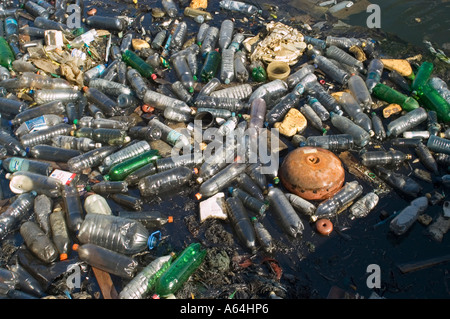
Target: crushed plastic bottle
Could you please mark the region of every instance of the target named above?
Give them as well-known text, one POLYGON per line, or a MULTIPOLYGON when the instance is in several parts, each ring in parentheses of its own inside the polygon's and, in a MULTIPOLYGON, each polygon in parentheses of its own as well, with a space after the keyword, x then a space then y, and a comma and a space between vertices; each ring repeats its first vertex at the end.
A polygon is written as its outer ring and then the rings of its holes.
POLYGON ((21 221, 25 220, 31 213, 34 206, 34 201, 37 193, 32 191, 31 192, 20 194, 14 201, 0 216, 0 238, 2 239, 11 232, 15 230, 19 227, 21 221))
POLYGON ((404 235, 411 227, 417 219, 419 215, 423 213, 428 207, 428 199, 426 196, 422 196, 415 199, 411 201, 410 205, 409 205, 399 212, 397 216, 395 216, 392 220, 389 225, 390 230, 396 235, 399 236, 404 235))

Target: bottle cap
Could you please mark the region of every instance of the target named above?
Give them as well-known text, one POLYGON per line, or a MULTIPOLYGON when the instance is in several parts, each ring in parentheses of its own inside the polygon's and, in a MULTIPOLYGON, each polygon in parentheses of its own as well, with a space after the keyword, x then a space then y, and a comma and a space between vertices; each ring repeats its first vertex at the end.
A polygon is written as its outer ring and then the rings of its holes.
POLYGON ((152 80, 156 80, 157 76, 156 74, 152 74, 151 77, 152 80))
POLYGON ((83 88, 84 93, 85 91, 86 93, 89 89, 89 87, 85 86, 83 88))
POLYGON ((193 170, 194 174, 198 174, 199 171, 198 168, 193 168, 193 170))
POLYGON ((173 221, 173 216, 168 216, 168 220, 167 221, 168 223, 172 223, 173 221))
POLYGON ((68 255, 64 253, 60 255, 60 261, 66 260, 68 257, 68 255))
POLYGON ((189 93, 193 93, 194 92, 194 88, 193 87, 189 87, 189 91, 188 89, 189 93))
POLYGON ((203 197, 202 196, 200 193, 196 193, 198 194, 195 194, 195 198, 198 200, 199 200, 203 197))
MULTIPOLYGON (((68 123, 69 120, 68 117, 63 117, 63 121, 64 123, 68 123)), ((74 125, 75 123, 76 119, 75 121, 74 119, 74 125)))
POLYGON ((74 119, 73 122, 73 124, 77 125, 79 121, 78 119, 74 119))
POLYGON ((92 187, 89 185, 88 184, 85 188, 85 190, 89 192, 90 190, 91 192, 92 187))
POLYGON ((152 299, 160 299, 160 296, 158 294, 154 294, 153 296, 152 294, 152 299))
POLYGON ((228 187, 228 191, 231 196, 232 193, 234 188, 232 187, 228 187))
POLYGON ((77 251, 79 247, 79 245, 77 244, 73 244, 72 249, 75 251, 77 251))
POLYGON ((148 241, 147 243, 150 250, 156 248, 161 240, 161 233, 159 230, 154 232, 149 236, 148 241))
POLYGON ((12 126, 13 125, 12 120, 9 120, 8 123, 9 126, 12 126))

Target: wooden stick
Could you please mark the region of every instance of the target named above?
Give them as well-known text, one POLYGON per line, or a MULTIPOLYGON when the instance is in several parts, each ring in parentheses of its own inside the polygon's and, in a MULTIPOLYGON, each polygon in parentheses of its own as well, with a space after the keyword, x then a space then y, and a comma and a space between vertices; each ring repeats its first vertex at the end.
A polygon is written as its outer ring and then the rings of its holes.
POLYGON ((449 262, 450 260, 450 254, 439 257, 429 259, 416 262, 412 262, 399 264, 396 266, 399 268, 402 273, 406 273, 426 268, 442 263, 449 262))
POLYGON ((94 267, 92 267, 94 274, 102 292, 104 300, 105 299, 119 299, 118 293, 117 292, 114 286, 109 273, 94 267))

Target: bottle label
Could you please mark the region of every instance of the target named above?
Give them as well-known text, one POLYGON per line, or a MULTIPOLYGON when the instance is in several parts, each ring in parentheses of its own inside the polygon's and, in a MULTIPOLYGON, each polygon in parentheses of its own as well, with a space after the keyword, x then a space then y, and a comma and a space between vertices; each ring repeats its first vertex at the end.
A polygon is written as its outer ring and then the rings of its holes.
POLYGON ((87 32, 85 33, 80 36, 84 43, 88 44, 95 40, 95 37, 93 33, 91 32, 87 32))
POLYGON ((13 24, 18 25, 18 22, 13 18, 7 18, 5 21, 5 25, 9 24, 13 24))
POLYGON ((23 163, 25 159, 21 158, 11 158, 11 160, 9 164, 9 171, 12 172, 20 171, 23 163))
POLYGON ((168 143, 172 145, 175 145, 177 141, 181 136, 182 134, 174 130, 172 130, 172 131, 168 133, 167 140, 168 143))
POLYGON ((25 122, 25 124, 27 128, 30 133, 42 129, 47 128, 47 124, 45 122, 44 116, 40 116, 40 117, 35 118, 25 122))
POLYGON ((54 178, 60 181, 65 185, 70 185, 71 183, 75 178, 77 174, 75 173, 70 172, 57 169, 56 169, 51 173, 50 177, 54 178))

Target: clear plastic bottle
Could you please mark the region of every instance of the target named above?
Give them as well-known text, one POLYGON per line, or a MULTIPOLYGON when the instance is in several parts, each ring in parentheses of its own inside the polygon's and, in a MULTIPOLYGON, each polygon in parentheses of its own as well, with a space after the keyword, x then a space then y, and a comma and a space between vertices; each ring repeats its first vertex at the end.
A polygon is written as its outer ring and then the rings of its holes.
POLYGON ((45 194, 50 197, 55 198, 61 195, 60 186, 61 185, 60 181, 54 178, 47 176, 39 174, 26 171, 17 171, 13 173, 8 173, 5 177, 10 180, 9 186, 12 192, 16 194, 21 194, 25 192, 35 191, 39 194, 45 194))
POLYGON ((139 221, 141 223, 148 229, 157 229, 161 228, 165 224, 173 222, 173 216, 167 216, 157 210, 147 210, 143 211, 118 211, 117 214, 120 217, 139 221))
POLYGON ((240 242, 248 249, 252 251, 256 251, 256 237, 254 228, 246 210, 242 202, 239 197, 234 196, 226 198, 227 214, 240 242))
POLYGON ((109 96, 117 97, 121 94, 132 94, 132 90, 127 86, 123 84, 116 82, 104 79, 105 78, 95 78, 89 81, 89 86, 90 88, 94 88, 101 91, 109 96))
POLYGON ((310 95, 308 95, 307 98, 307 102, 308 104, 314 111, 319 117, 322 121, 327 121, 330 117, 329 112, 319 101, 319 100, 314 97, 310 95))
POLYGON ((109 97, 98 89, 88 87, 84 87, 83 90, 84 91, 88 101, 91 103, 95 104, 97 107, 101 109, 103 113, 107 116, 112 116, 117 115, 115 114, 119 112, 119 107, 118 107, 116 102, 109 97))
POLYGON ((386 133, 388 137, 393 136, 395 137, 406 131, 410 130, 414 128, 426 120, 428 116, 427 112, 424 108, 420 107, 407 113, 392 121, 387 125, 387 129, 386 133))
POLYGON ((197 183, 201 184, 202 183, 213 176, 230 163, 234 160, 235 156, 236 145, 235 145, 234 141, 229 143, 228 142, 214 152, 214 154, 207 158, 204 162, 200 167, 199 172, 199 176, 197 179, 197 183))
MULTIPOLYGON (((307 93, 311 96, 317 99, 329 112, 333 112, 337 114, 343 114, 343 113, 336 99, 330 94, 316 81, 305 86, 307 89, 307 93)), ((309 76, 307 74, 307 76, 301 80, 303 80, 309 76)))
POLYGON ((32 191, 31 192, 20 194, 6 209, 0 216, 0 238, 2 239, 9 233, 18 229, 20 222, 26 219, 31 214, 33 207, 35 198, 37 194, 36 192, 32 191))
POLYGON ((246 105, 245 103, 238 99, 230 97, 222 97, 204 96, 196 98, 195 105, 198 108, 208 108, 225 109, 234 112, 239 112, 243 110, 246 105))
POLYGON ((101 164, 104 158, 117 150, 117 146, 103 146, 103 147, 89 151, 75 157, 70 158, 67 162, 70 171, 75 173, 79 173, 86 169, 96 167, 101 164))
POLYGON ((130 67, 127 71, 126 76, 131 86, 136 94, 138 98, 143 99, 147 90, 148 90, 148 87, 143 78, 138 71, 130 67))
POLYGON ((267 229, 258 218, 257 218, 253 216, 251 219, 255 232, 255 236, 259 245, 261 245, 262 249, 266 252, 271 253, 275 248, 274 240, 273 239, 270 233, 267 229))
POLYGON ((181 110, 182 109, 189 109, 189 107, 184 101, 170 97, 160 93, 150 90, 148 90, 145 94, 143 101, 146 105, 150 105, 156 109, 163 111, 167 108, 174 108, 175 106, 179 106, 181 110))
POLYGON ((326 49, 327 45, 325 41, 325 40, 320 39, 312 37, 305 35, 304 37, 304 41, 308 44, 310 44, 323 50, 326 49))
POLYGON ((196 194, 196 198, 199 199, 213 196, 221 190, 230 185, 233 181, 237 179, 240 174, 245 171, 247 164, 235 162, 230 164, 220 171, 215 175, 201 184, 199 191, 200 192, 196 194))
POLYGON ((299 102, 302 95, 305 90, 304 86, 301 84, 297 84, 297 86, 289 93, 283 97, 282 97, 280 101, 267 112, 266 116, 266 120, 270 126, 276 122, 280 121, 288 112, 292 108, 296 106, 299 102))
POLYGON ((363 80, 361 76, 353 74, 349 79, 348 82, 348 87, 355 99, 365 110, 370 111, 372 107, 373 102, 369 91, 364 80, 363 80))
POLYGON ((44 194, 40 194, 35 197, 33 208, 34 208, 36 222, 38 223, 40 227, 46 234, 50 234, 51 229, 50 224, 49 216, 53 209, 53 200, 48 196, 44 194))
POLYGON ((215 77, 213 77, 204 85, 198 94, 198 98, 202 97, 203 96, 209 96, 215 89, 221 85, 221 83, 219 79, 215 77))
POLYGON ((21 142, 7 132, 3 130, 0 130, 0 145, 1 145, 7 150, 8 154, 12 155, 13 156, 26 156, 27 153, 24 147, 21 143, 21 142))
POLYGON ((53 137, 61 135, 70 135, 74 131, 74 127, 72 125, 61 123, 54 126, 51 126, 45 129, 39 131, 33 132, 26 134, 21 137, 20 142, 24 147, 32 147, 36 145, 43 144, 47 144, 51 143, 53 137))
POLYGON ((165 108, 164 113, 164 115, 165 119, 170 120, 176 122, 188 122, 192 120, 192 116, 196 112, 188 106, 185 102, 181 101, 182 103, 175 104, 169 107, 165 108))
POLYGON ((238 116, 233 115, 229 118, 222 124, 220 126, 217 130, 217 134, 221 136, 228 136, 234 133, 234 131, 236 128, 238 124, 239 120, 238 116))
POLYGON ((434 135, 437 136, 441 129, 441 126, 438 119, 437 113, 434 111, 428 111, 428 116, 427 129, 430 134, 430 135, 434 135))
POLYGON ((174 92, 177 97, 188 105, 192 105, 193 103, 193 96, 187 90, 181 82, 182 81, 175 81, 171 86, 172 91, 174 92))
POLYGON ((267 191, 268 184, 267 183, 266 175, 261 173, 260 169, 261 165, 257 163, 253 163, 248 165, 245 172, 252 178, 263 192, 264 193, 268 192, 267 191))
POLYGON ((249 98, 252 93, 252 86, 249 84, 240 84, 234 86, 214 91, 209 94, 211 97, 220 98, 220 97, 227 98, 232 98, 240 100, 245 100, 249 98))
POLYGON ((256 130, 263 127, 264 125, 266 113, 267 106, 265 100, 261 98, 257 98, 252 101, 250 108, 250 118, 248 124, 248 129, 254 129, 256 130))
POLYGON ((172 18, 176 17, 178 14, 178 8, 174 0, 162 0, 162 5, 167 14, 172 18))
POLYGON ((85 137, 93 139, 96 142, 101 143, 105 145, 109 145, 113 146, 117 145, 120 146, 128 143, 131 139, 127 134, 126 130, 117 129, 109 128, 94 128, 84 127, 77 130, 73 133, 76 137, 85 137))
POLYGON ((381 118, 374 112, 371 113, 372 126, 374 133, 375 138, 379 139, 380 140, 384 140, 386 137, 386 132, 381 118))
POLYGON ((59 254, 59 260, 67 260, 70 249, 71 240, 68 228, 66 222, 64 212, 61 206, 57 205, 49 216, 49 218, 51 229, 51 239, 59 254))
POLYGON ((234 79, 234 69, 235 71, 234 64, 234 51, 230 49, 223 49, 222 51, 221 62, 220 79, 223 83, 228 84, 230 84, 234 79))
POLYGON ((128 183, 124 181, 101 181, 101 182, 93 184, 94 185, 87 185, 86 188, 87 192, 92 191, 96 193, 107 195, 109 194, 122 193, 127 193, 128 191, 128 183))
POLYGON ((206 57, 209 53, 214 51, 216 47, 218 40, 220 31, 218 27, 213 26, 209 26, 206 30, 204 36, 203 41, 201 41, 200 53, 202 57, 206 57))
POLYGON ((153 49, 158 50, 162 48, 163 46, 164 41, 166 38, 167 34, 167 30, 163 29, 156 34, 152 41, 151 46, 153 49))
POLYGON ((377 175, 386 182, 392 187, 399 191, 404 195, 409 197, 416 198, 422 190, 422 186, 413 179, 405 175, 388 169, 382 166, 377 166, 376 171, 377 175))
POLYGON ((409 160, 413 157, 409 154, 406 154, 400 151, 396 150, 391 150, 387 151, 367 151, 361 155, 361 163, 365 166, 369 167, 383 165, 381 166, 392 165, 397 165, 402 163, 407 160, 409 160))
POLYGON ((29 151, 29 155, 34 158, 42 160, 62 162, 65 163, 73 157, 81 155, 83 151, 65 149, 49 145, 37 145, 32 147, 29 151))
POLYGON ((289 193, 285 193, 286 198, 288 199, 294 209, 302 214, 306 216, 312 216, 316 210, 316 206, 308 201, 295 194, 289 193))
POLYGON ((369 64, 367 70, 367 74, 365 82, 368 90, 371 93, 374 87, 381 81, 381 77, 383 72, 384 66, 380 59, 373 59, 369 64))
POLYGON ((302 235, 304 228, 303 222, 301 220, 283 191, 278 188, 276 188, 272 185, 269 185, 267 195, 269 200, 269 204, 270 210, 276 217, 280 223, 284 231, 291 236, 295 238, 299 235, 302 235))
POLYGON ((177 148, 191 147, 191 143, 189 138, 186 135, 179 132, 163 123, 156 117, 149 121, 148 127, 160 129, 161 133, 161 139, 167 143, 177 148))
POLYGON ((428 206, 428 199, 426 196, 422 196, 415 199, 411 201, 410 205, 409 205, 399 212, 392 220, 389 225, 390 230, 396 235, 400 236, 406 233, 411 227, 418 218, 420 214, 424 213, 428 206))
POLYGON ((150 144, 146 141, 136 141, 138 142, 126 146, 120 150, 104 158, 102 164, 102 171, 106 172, 114 165, 134 157, 142 154, 150 150, 151 148, 150 144))
POLYGON ((68 228, 73 234, 77 234, 80 228, 83 221, 84 213, 81 201, 80 195, 77 188, 72 185, 62 185, 63 208, 65 215, 68 228))
POLYGON ((370 134, 362 128, 349 119, 343 116, 338 115, 331 112, 330 115, 333 126, 337 128, 342 134, 347 134, 352 135, 355 146, 363 147, 369 143, 370 139, 370 134))
POLYGON ((354 122, 368 132, 373 137, 374 133, 372 124, 372 121, 368 115, 364 113, 360 105, 356 100, 352 94, 345 92, 343 92, 339 99, 341 105, 344 110, 351 118, 354 122))
POLYGON ((450 139, 432 135, 429 138, 426 145, 430 151, 437 153, 450 154, 450 139))
POLYGON ((121 254, 132 255, 144 251, 147 247, 150 234, 143 224, 137 221, 113 215, 93 214, 87 214, 82 224, 77 237, 80 243, 84 244, 88 243, 98 245, 121 254))
MULTIPOLYGON (((222 21, 221 26, 219 32, 219 36, 218 41, 219 47, 222 52, 227 49, 228 49, 228 47, 231 43, 234 30, 234 23, 231 19, 226 19, 222 21)), ((233 52, 234 54, 234 50, 232 50, 233 52)))
POLYGON ((334 216, 338 214, 339 210, 343 208, 361 195, 363 191, 363 187, 356 181, 352 181, 346 183, 341 189, 330 198, 319 204, 313 216, 311 216, 311 220, 315 221, 322 218, 329 218, 334 216))
POLYGON ((246 63, 247 61, 245 53, 242 51, 236 51, 234 57, 234 77, 237 82, 242 83, 246 82, 249 78, 249 73, 246 67, 246 63))
POLYGON ((52 165, 49 163, 28 159, 24 158, 14 157, 5 158, 2 162, 2 165, 5 170, 11 173, 18 171, 26 171, 47 176, 49 176, 53 169, 52 165))
POLYGON ((5 97, 0 97, 0 114, 5 115, 13 117, 28 109, 28 104, 22 101, 18 100, 9 99, 5 97))
POLYGON ((186 40, 188 30, 187 29, 187 25, 185 21, 183 21, 178 23, 172 35, 170 43, 168 49, 174 52, 179 51, 180 49, 183 45, 186 40))
POLYGON ((287 94, 288 88, 287 83, 279 79, 277 79, 264 84, 260 86, 255 90, 254 90, 252 94, 249 98, 248 103, 251 104, 255 98, 261 98, 265 100, 268 109, 272 108, 281 98, 287 94))
POLYGON ((333 80, 342 85, 346 85, 349 78, 349 74, 345 71, 340 68, 329 59, 326 57, 319 55, 314 57, 314 63, 317 64, 318 68, 321 70, 328 76, 333 80))
POLYGON ((235 188, 231 187, 229 189, 229 193, 234 197, 239 197, 245 207, 261 216, 263 216, 268 208, 268 203, 265 202, 251 195, 243 190, 239 188, 235 188))
POLYGON ((324 134, 326 134, 327 130, 321 119, 318 115, 312 108, 312 107, 307 104, 305 104, 299 108, 300 112, 304 115, 310 125, 320 131, 324 134))
POLYGON ((95 214, 112 215, 112 211, 111 208, 108 203, 104 197, 98 194, 91 194, 86 197, 84 203, 83 207, 86 214, 95 214))
POLYGON ((132 280, 126 284, 119 294, 119 299, 143 299, 148 296, 149 293, 152 292, 155 286, 156 282, 161 276, 169 267, 173 261, 174 255, 170 254, 165 256, 157 257, 134 276, 132 280))
POLYGON ((349 208, 350 216, 351 219, 367 217, 366 216, 375 208, 379 201, 379 197, 376 193, 372 191, 372 192, 368 193, 358 200, 349 208))
POLYGON ((401 75, 401 74, 394 70, 393 70, 388 73, 388 78, 396 85, 400 88, 403 93, 407 93, 407 94, 411 93, 411 89, 410 84, 405 77, 401 75))
POLYGON ((74 124, 81 128, 84 127, 95 128, 107 128, 114 129, 127 130, 128 128, 128 123, 110 119, 100 118, 97 119, 93 117, 89 116, 84 116, 74 121, 74 124))
POLYGON ((342 49, 348 49, 353 46, 361 46, 361 41, 357 39, 353 38, 338 37, 332 36, 327 36, 326 39, 326 43, 329 47, 333 45, 338 47, 342 49))
POLYGON ((287 79, 286 78, 286 82, 288 85, 289 89, 293 89, 305 76, 311 73, 314 73, 315 69, 314 65, 310 64, 308 64, 297 71, 289 75, 287 79))
POLYGON ((191 168, 180 166, 164 171, 151 175, 145 176, 138 182, 138 186, 141 196, 149 196, 163 194, 167 192, 181 187, 189 183, 194 175, 197 171, 191 168))
POLYGON ((420 161, 425 167, 427 169, 433 173, 435 175, 439 175, 439 169, 436 161, 433 155, 427 147, 422 143, 418 143, 418 144, 415 149, 415 152, 418 157, 420 161))
POLYGON ((96 15, 87 17, 85 22, 87 26, 91 29, 97 29, 101 30, 103 29, 120 32, 121 31, 125 29, 127 25, 126 21, 118 17, 112 16, 106 16, 96 15))
POLYGON ((325 51, 325 55, 329 58, 348 65, 357 68, 359 72, 363 72, 364 68, 364 67, 363 63, 355 58, 351 55, 345 51, 337 47, 338 46, 330 45, 325 51))
POLYGON ((429 85, 437 91, 447 102, 448 103, 450 104, 450 91, 448 87, 447 83, 440 78, 435 76, 431 76, 428 82, 428 86, 429 85))
POLYGON ((254 15, 261 12, 258 7, 255 6, 244 2, 231 0, 224 0, 219 2, 220 7, 223 9, 232 11, 236 11, 242 13, 244 13, 250 15, 254 15))
POLYGON ((132 209, 136 211, 140 211, 142 210, 142 206, 144 203, 142 199, 140 198, 129 195, 118 193, 114 194, 113 193, 110 197, 113 201, 117 203, 123 207, 126 207, 132 209))
POLYGON ((104 180, 117 181, 122 181, 130 174, 134 171, 151 162, 153 162, 160 157, 158 150, 152 149, 154 150, 149 150, 139 154, 131 157, 123 161, 119 162, 110 168, 108 174, 104 175, 104 180))
POLYGON ((38 224, 32 221, 25 221, 20 227, 20 233, 24 240, 26 246, 37 258, 46 263, 50 263, 56 261, 59 255, 57 250, 54 244, 47 234, 45 234, 38 224))
POLYGON ((210 26, 208 23, 205 22, 200 25, 200 26, 196 36, 196 42, 199 46, 203 44, 202 43, 206 36, 207 30, 208 30, 210 26))
POLYGON ((36 17, 42 17, 46 19, 47 19, 50 17, 50 13, 43 7, 31 1, 27 1, 24 5, 24 9, 32 15, 36 17))
POLYGON ((311 136, 307 137, 305 144, 307 146, 311 146, 323 148, 329 150, 333 152, 340 152, 352 149, 354 144, 353 140, 353 136, 349 134, 332 134, 334 135, 315 136, 311 136))
MULTIPOLYGON (((240 46, 245 39, 245 35, 243 32, 239 32, 239 31, 235 33, 231 40, 231 42, 228 47, 228 48, 233 50, 237 53, 238 52, 243 52, 241 51, 240 50, 240 46)), ((244 58, 243 63, 245 60, 244 58)))
POLYGON ((124 255, 97 245, 88 243, 76 247, 79 259, 94 267, 124 279, 131 280, 137 271, 138 263, 134 258, 124 255))
POLYGON ((52 145, 61 148, 71 150, 78 150, 86 152, 96 149, 102 146, 102 143, 97 143, 90 138, 60 135, 52 138, 52 145))

